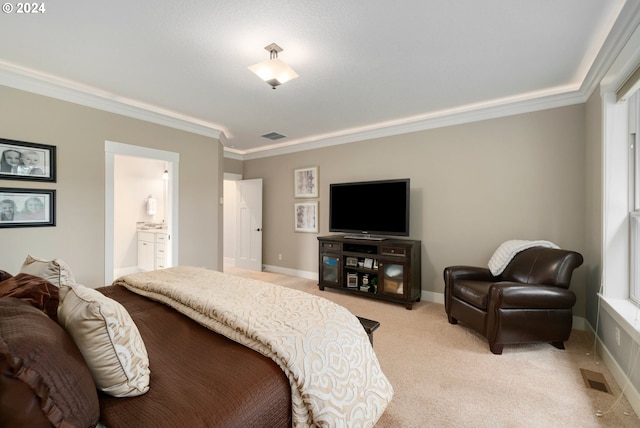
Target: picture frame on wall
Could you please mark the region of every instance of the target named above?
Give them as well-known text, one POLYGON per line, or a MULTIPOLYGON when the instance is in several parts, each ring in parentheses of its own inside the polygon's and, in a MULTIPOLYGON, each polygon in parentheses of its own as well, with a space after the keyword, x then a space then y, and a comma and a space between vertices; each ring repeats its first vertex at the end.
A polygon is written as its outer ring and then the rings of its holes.
POLYGON ((47 189, 2 188, 0 188, 0 228, 30 227, 47 226, 55 226, 55 190, 47 189))
POLYGON ((316 200, 312 202, 302 202, 294 204, 295 232, 305 232, 318 233, 318 204, 316 200))
POLYGON ((294 169, 294 196, 297 198, 313 198, 318 197, 318 167, 307 167, 307 168, 294 169))
POLYGON ((9 180, 41 181, 48 182, 56 182, 56 147, 51 145, 19 141, 0 138, 0 179, 9 180))

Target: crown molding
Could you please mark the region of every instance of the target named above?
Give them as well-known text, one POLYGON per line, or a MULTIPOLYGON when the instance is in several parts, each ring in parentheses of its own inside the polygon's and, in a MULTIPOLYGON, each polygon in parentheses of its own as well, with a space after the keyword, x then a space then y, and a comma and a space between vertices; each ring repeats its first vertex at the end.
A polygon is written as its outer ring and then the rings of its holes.
POLYGON ((366 140, 473 122, 586 102, 591 93, 596 89, 617 56, 640 23, 640 2, 627 1, 579 88, 571 87, 555 88, 545 93, 533 93, 522 96, 491 101, 394 121, 296 140, 245 151, 226 147, 227 139, 224 132, 220 126, 172 111, 142 103, 91 87, 26 68, 0 60, 0 84, 22 90, 177 129, 217 139, 224 146, 224 158, 247 160, 286 154, 366 140))
MULTIPOLYGON (((233 155, 235 159, 249 160, 294 153, 309 150, 373 139, 416 132, 443 127, 492 119, 553 108, 562 107, 586 102, 588 95, 585 90, 571 90, 566 92, 557 94, 522 97, 516 100, 501 100, 481 104, 465 106, 455 109, 437 112, 417 118, 409 118, 400 123, 396 122, 377 124, 367 129, 354 129, 330 135, 295 141, 278 145, 267 146, 256 150, 243 152, 235 151, 233 155)), ((232 157, 227 155, 228 151, 225 147, 225 157, 232 157)))
POLYGON ((245 159, 244 155, 240 152, 236 150, 225 147, 224 148, 224 153, 223 151, 224 158, 226 158, 238 160, 245 160, 245 159))
POLYGON ((155 106, 139 102, 88 86, 22 67, 0 60, 0 84, 6 86, 49 97, 149 122, 221 140, 226 140, 224 133, 216 125, 155 106))
MULTIPOLYGON (((479 121, 577 104, 585 103, 603 79, 616 58, 640 24, 640 2, 627 0, 609 34, 605 40, 593 63, 579 87, 556 88, 555 93, 532 93, 516 99, 495 100, 491 102, 460 107, 452 110, 436 112, 420 117, 406 119, 403 123, 386 123, 374 125, 368 129, 353 129, 330 135, 320 136, 244 151, 234 151, 233 155, 235 159, 248 160, 293 153, 297 152, 372 139, 479 121)), ((225 147, 225 157, 231 157, 227 150, 225 147)))
MULTIPOLYGON (((529 94, 513 99, 506 99, 471 105, 401 120, 376 124, 369 126, 263 147, 259 149, 244 151, 224 147, 224 157, 241 160, 247 160, 280 155, 360 141, 397 135, 495 118, 585 102, 590 92, 584 89, 576 91, 571 88, 555 88, 555 94, 529 94)), ((96 89, 16 66, 0 60, 0 84, 38 94, 174 128, 217 139, 225 146, 226 139, 224 132, 212 125, 193 118, 121 97, 96 89)))
POLYGON ((598 88, 618 56, 629 41, 640 24, 640 2, 634 1, 626 1, 613 26, 596 57, 583 82, 582 87, 588 98, 594 90, 598 88))

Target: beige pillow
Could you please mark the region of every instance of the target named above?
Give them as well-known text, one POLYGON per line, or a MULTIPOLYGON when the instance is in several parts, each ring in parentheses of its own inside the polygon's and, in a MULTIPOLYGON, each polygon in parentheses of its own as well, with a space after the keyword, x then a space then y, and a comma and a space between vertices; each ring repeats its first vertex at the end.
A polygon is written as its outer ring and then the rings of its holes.
POLYGON ((58 287, 62 284, 75 284, 75 279, 70 269, 66 263, 59 259, 47 260, 38 258, 28 255, 20 270, 20 273, 25 273, 45 279, 58 287))
POLYGON ((107 297, 98 291, 78 284, 72 285, 63 284, 60 289, 60 303, 58 309, 58 321, 74 340, 84 357, 91 372, 97 387, 104 392, 115 397, 128 397, 141 395, 148 391, 150 373, 148 355, 141 336, 131 317, 121 304, 107 297))

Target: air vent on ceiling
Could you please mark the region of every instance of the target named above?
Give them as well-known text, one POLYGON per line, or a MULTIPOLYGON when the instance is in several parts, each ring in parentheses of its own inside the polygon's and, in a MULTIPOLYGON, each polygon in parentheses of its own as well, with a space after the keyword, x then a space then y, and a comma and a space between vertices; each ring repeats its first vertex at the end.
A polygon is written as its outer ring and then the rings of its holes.
POLYGON ((283 135, 275 132, 272 132, 267 134, 262 135, 262 137, 272 140, 276 140, 287 137, 283 135))

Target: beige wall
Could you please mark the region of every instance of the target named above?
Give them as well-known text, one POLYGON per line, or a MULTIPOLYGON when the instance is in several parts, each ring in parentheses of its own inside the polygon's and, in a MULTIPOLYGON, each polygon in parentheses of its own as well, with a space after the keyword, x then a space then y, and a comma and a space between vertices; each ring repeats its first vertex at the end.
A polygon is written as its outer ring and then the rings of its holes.
POLYGON ((585 268, 587 293, 586 306, 586 317, 592 327, 596 326, 598 318, 598 293, 600 288, 602 248, 603 212, 603 191, 602 182, 603 166, 602 144, 603 140, 602 129, 602 101, 599 91, 596 90, 586 103, 585 126, 586 157, 585 172, 586 177, 585 202, 585 268))
POLYGON ((9 187, 57 189, 57 227, 0 229, 2 269, 16 274, 27 254, 47 258, 61 258, 70 265, 78 281, 94 287, 104 283, 105 238, 104 218, 105 204, 105 140, 180 153, 179 225, 179 263, 218 269, 222 268, 222 241, 221 237, 222 212, 219 198, 222 193, 222 147, 218 140, 54 99, 0 86, 0 138, 4 138, 57 146, 57 183, 44 183, 3 180, 0 186, 9 187))
MULTIPOLYGON (((443 293, 442 269, 451 264, 486 265, 493 252, 501 242, 510 239, 548 239, 563 247, 583 252, 585 248, 585 139, 584 104, 566 107, 331 147, 298 153, 244 161, 244 179, 264 178, 263 264, 309 272, 317 272, 317 235, 293 232, 293 169, 316 165, 319 169, 319 236, 328 234, 328 189, 330 183, 352 181, 409 177, 411 181, 411 238, 422 240, 422 290, 443 293), (278 261, 277 254, 283 254, 283 261, 278 261)), ((573 315, 584 316, 585 282, 584 267, 575 273, 572 288, 579 298, 573 315)), ((392 209, 380 201, 372 201, 370 209, 392 209)))
MULTIPOLYGON (((407 177, 412 179, 411 237, 423 241, 422 289, 442 293, 441 269, 451 264, 485 265, 495 248, 506 239, 549 239, 564 247, 584 252, 585 207, 585 105, 573 106, 290 154, 243 162, 243 178, 264 178, 264 264, 308 272, 317 272, 317 235, 293 231, 293 169, 317 164, 319 168, 319 197, 320 235, 328 234, 328 187, 331 182, 407 177)), ((8 271, 17 271, 27 253, 42 257, 60 257, 70 264, 79 280, 93 286, 101 285, 104 272, 104 140, 180 152, 180 263, 219 269, 222 265, 222 207, 218 201, 222 191, 221 173, 228 163, 217 140, 0 86, 0 127, 3 138, 51 144, 58 147, 58 181, 54 184, 4 181, 2 186, 54 188, 58 191, 57 227, 1 229, 3 265, 8 271)), ((584 268, 579 268, 572 285, 578 296, 575 315, 584 316, 584 268)), ((370 209, 385 209, 383 201, 373 201, 370 209)))
POLYGON ((224 158, 224 172, 227 173, 242 175, 243 171, 243 161, 241 160, 228 158, 224 158))

